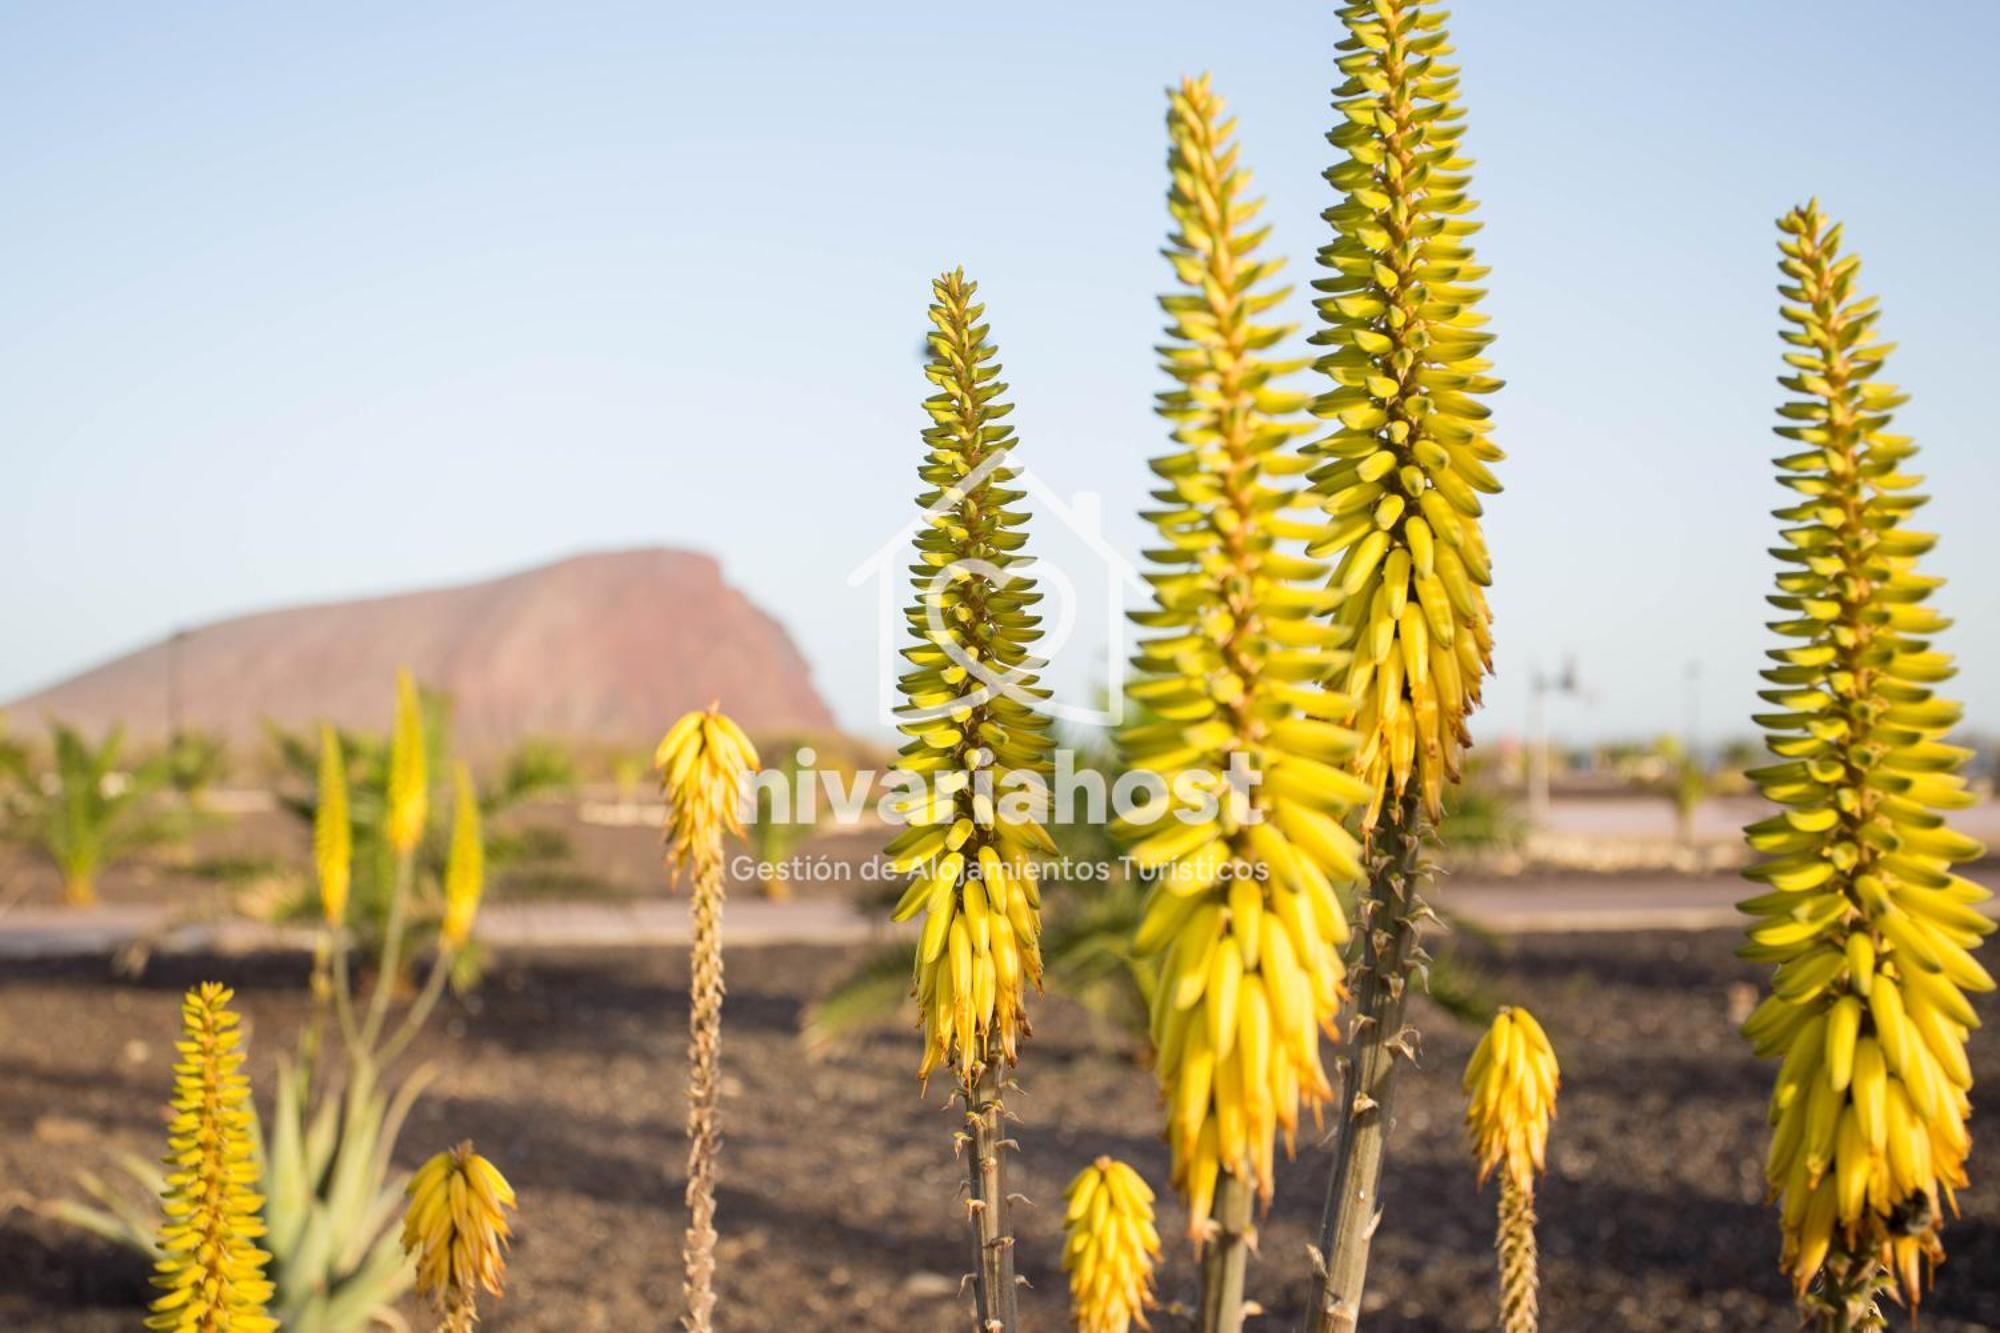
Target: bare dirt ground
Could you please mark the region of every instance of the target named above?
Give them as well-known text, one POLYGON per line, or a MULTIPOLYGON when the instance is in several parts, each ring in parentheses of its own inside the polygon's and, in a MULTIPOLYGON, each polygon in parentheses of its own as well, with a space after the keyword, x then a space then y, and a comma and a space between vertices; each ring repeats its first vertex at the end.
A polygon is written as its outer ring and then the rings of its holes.
MULTIPOLYGON (((1761 1205, 1762 1105, 1772 1070, 1753 1061, 1731 1028, 1732 990, 1758 977, 1732 957, 1734 933, 1546 935, 1459 946, 1496 994, 1541 1013, 1565 1062, 1565 1087, 1541 1209, 1547 1330, 1778 1330, 1792 1327, 1771 1212, 1761 1205)), ((500 961, 482 992, 425 1038, 448 1072, 403 1134, 405 1164, 469 1135, 513 1177, 523 1205, 509 1293, 485 1324, 496 1331, 669 1330, 678 1318, 686 961, 676 950, 513 953, 500 961)), ((856 957, 848 950, 789 947, 735 953, 726 1015, 722 1329, 962 1330, 970 1323, 957 1293, 965 1258, 948 1115, 917 1095, 911 1034, 885 1031, 818 1061, 805 1059, 796 1034, 802 1007, 856 957)), ((106 1166, 113 1151, 157 1152, 178 989, 217 970, 240 990, 260 1079, 302 1019, 302 964, 291 959, 170 959, 136 985, 110 982, 101 962, 9 963, 0 975, 0 1328, 75 1333, 130 1329, 146 1293, 144 1264, 19 1206, 66 1190, 76 1168, 106 1166)), ((1371 1330, 1458 1330, 1492 1327, 1491 1191, 1478 1195, 1460 1141, 1457 1079, 1471 1036, 1427 1008, 1424 1072, 1403 1086, 1372 1284, 1371 1330)), ((1025 1328, 1064 1327, 1057 1199, 1070 1172, 1100 1152, 1127 1157, 1166 1193, 1151 1075, 1094 1043, 1079 1011, 1049 1000, 1021 1070, 1019 1188, 1039 1205, 1018 1215, 1025 1328)), ((1990 1157, 2000 1117, 1983 1109, 1973 1130, 1989 1160, 1946 1237, 1951 1254, 1922 1327, 1954 1333, 2000 1325, 2000 1195, 1990 1157)), ((1310 1143, 1284 1172, 1250 1282, 1271 1330, 1292 1326, 1305 1295, 1304 1245, 1317 1219, 1325 1156, 1310 1143)), ((1184 1246, 1172 1245, 1162 1278, 1168 1300, 1189 1300, 1196 1273, 1184 1246)), ((1977 1034, 1973 1062, 1987 1087, 2000 1079, 2000 1039, 1977 1034)), ((1163 1231, 1179 1230, 1169 1195, 1163 1231)))

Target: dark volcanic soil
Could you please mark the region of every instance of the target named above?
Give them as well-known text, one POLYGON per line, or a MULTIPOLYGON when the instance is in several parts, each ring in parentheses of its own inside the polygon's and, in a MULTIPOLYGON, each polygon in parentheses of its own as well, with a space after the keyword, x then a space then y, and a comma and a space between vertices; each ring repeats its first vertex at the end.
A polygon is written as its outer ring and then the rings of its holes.
MULTIPOLYGON (((1500 996, 1541 1014, 1565 1063, 1565 1085, 1541 1207, 1546 1330, 1778 1330, 1792 1327, 1770 1212, 1759 1204, 1763 1099, 1771 1070, 1750 1060, 1728 1018, 1731 987, 1756 975, 1731 957, 1734 935, 1542 936, 1464 948, 1500 996)), ((509 1293, 484 1325, 496 1331, 669 1330, 678 1317, 686 960, 669 954, 600 953, 508 957, 472 1006, 435 1025, 426 1052, 450 1063, 402 1137, 405 1163, 469 1135, 513 1177, 523 1204, 509 1293)), ((914 1038, 888 1032, 813 1063, 794 1036, 802 1005, 852 961, 840 950, 775 949, 734 954, 727 1016, 721 1327, 728 1330, 963 1330, 969 1323, 955 1291, 965 1261, 947 1116, 916 1095, 914 1038)), ((156 1152, 179 987, 214 974, 239 987, 261 1078, 302 1017, 301 967, 285 960, 167 961, 138 986, 108 982, 101 964, 8 965, 0 977, 0 1328, 76 1333, 132 1329, 144 1293, 144 1265, 29 1211, 27 1200, 62 1194, 77 1167, 104 1168, 114 1151, 156 1152)), ((1459 1141, 1457 1079, 1469 1036, 1427 1008, 1425 1073, 1404 1085, 1373 1275, 1371 1330, 1463 1330, 1491 1327, 1490 1191, 1478 1195, 1459 1141)), ((1078 1011, 1049 1001, 1022 1069, 1020 1189, 1040 1205, 1018 1216, 1027 1329, 1064 1327, 1057 1202, 1067 1176, 1096 1153, 1124 1155, 1161 1186, 1166 1168, 1149 1074, 1091 1044, 1078 1011)), ((1952 1255, 1922 1325, 1938 1333, 2000 1326, 2000 1192, 1992 1159, 2000 1118, 1986 1110, 1974 1127, 1986 1162, 1946 1240, 1952 1255)), ((1288 1328, 1304 1299, 1304 1248, 1324 1182, 1324 1154, 1305 1148, 1284 1174, 1250 1285, 1272 1315, 1252 1327, 1288 1328)), ((1176 1246, 1162 1275, 1170 1299, 1191 1296, 1194 1267, 1176 1246)), ((2000 1080, 2000 1043, 1989 1032, 1975 1039, 1974 1062, 1986 1087, 2000 1080)))

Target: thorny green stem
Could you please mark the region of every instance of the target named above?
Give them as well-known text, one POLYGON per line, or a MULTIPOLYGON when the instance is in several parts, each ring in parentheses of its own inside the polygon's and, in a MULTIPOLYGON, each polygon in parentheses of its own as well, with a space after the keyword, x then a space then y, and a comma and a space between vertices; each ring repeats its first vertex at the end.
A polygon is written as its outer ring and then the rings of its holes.
POLYGON ((1854 1252, 1837 1236, 1823 1267, 1820 1285, 1803 1302, 1808 1326, 1818 1333, 1877 1333, 1888 1326, 1876 1299, 1886 1280, 1881 1265, 1873 1255, 1854 1252))
POLYGON ((1409 984, 1424 956, 1418 941, 1426 909, 1418 893, 1426 872, 1421 853, 1426 824, 1418 783, 1411 782, 1373 830, 1369 895, 1362 907, 1350 1056, 1344 1063, 1343 1095, 1334 1162, 1314 1265, 1314 1292, 1306 1324, 1311 1333, 1353 1333, 1358 1328, 1370 1246, 1381 1216, 1379 1189, 1390 1123, 1390 1098, 1398 1058, 1414 1061, 1416 1033, 1404 1023, 1409 984))
POLYGON ((1203 1333, 1238 1333, 1243 1327, 1245 1316, 1244 1290, 1248 1259, 1256 1237, 1252 1214, 1252 1185, 1245 1177, 1232 1173, 1221 1174, 1212 1211, 1214 1230, 1204 1246, 1201 1280, 1203 1333))
POLYGON ((1009 1144, 1005 1136, 1001 1063, 996 1051, 980 1062, 972 1084, 959 1088, 966 1105, 969 1153, 967 1163, 969 1221, 974 1250, 974 1291, 978 1333, 1011 1333, 1019 1326, 1013 1238, 1010 1222, 1010 1200, 1006 1192, 1003 1153, 1009 1144))

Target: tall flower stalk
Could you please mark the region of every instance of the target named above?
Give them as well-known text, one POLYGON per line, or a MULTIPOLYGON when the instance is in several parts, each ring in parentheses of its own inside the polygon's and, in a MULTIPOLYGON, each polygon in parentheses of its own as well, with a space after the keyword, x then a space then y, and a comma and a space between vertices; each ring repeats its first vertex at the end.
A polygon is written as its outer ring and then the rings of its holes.
POLYGON ((1497 1171, 1501 1179, 1496 1244, 1500 1271, 1499 1330, 1503 1333, 1535 1333, 1539 1326, 1538 1269, 1534 1203, 1535 1177, 1545 1169, 1547 1140, 1561 1078, 1556 1057, 1542 1027, 1525 1008, 1502 1008, 1471 1056, 1461 1085, 1469 1098, 1465 1122, 1482 1184, 1497 1171))
POLYGON ((1754 919, 1744 957, 1776 965, 1771 992, 1743 1029, 1760 1056, 1783 1056, 1772 1101, 1767 1180, 1781 1211, 1784 1265, 1811 1320, 1826 1331, 1883 1327, 1876 1299, 1893 1284, 1914 1308, 1942 1256, 1943 1213, 1966 1182, 1970 1076, 1966 1032, 1979 1021, 1966 993, 1992 991, 1995 981, 1972 954, 1994 925, 1977 906, 1991 895, 1952 868, 1981 854, 1980 844, 1948 827, 1943 813, 1973 804, 1960 771, 1968 752, 1943 742, 1961 710, 1932 692, 1955 668, 1929 641, 1950 623, 1924 604, 1941 580, 1920 575, 1916 562, 1936 540, 1903 524, 1924 501, 1904 467, 1915 445, 1891 430, 1891 412, 1906 396, 1877 379, 1890 348, 1876 337, 1877 301, 1857 293, 1858 258, 1841 255, 1840 233, 1813 202, 1780 220, 1788 391, 1777 432, 1799 448, 1777 462, 1782 482, 1801 497, 1784 509, 1775 605, 1783 612, 1762 698, 1776 710, 1757 717, 1778 762, 1751 774, 1780 812, 1745 831, 1762 860, 1747 873, 1770 890, 1741 904, 1754 919))
POLYGON ((187 992, 182 1004, 182 1036, 177 1045, 166 1182, 155 1286, 163 1289, 145 1322, 148 1329, 192 1333, 268 1333, 279 1326, 265 1311, 275 1292, 263 1271, 270 1256, 255 1243, 264 1233, 253 1139, 254 1117, 237 1015, 228 1007, 234 992, 212 981, 187 992))
POLYGON ((1353 705, 1347 721, 1360 733, 1355 769, 1368 782, 1368 895, 1361 907, 1346 1097, 1320 1241, 1309 1327, 1321 1333, 1358 1324, 1370 1242, 1380 1217, 1379 1191, 1397 1059, 1414 1059, 1415 1034, 1405 1023, 1406 990, 1421 966, 1423 844, 1439 820, 1445 784, 1455 781, 1493 646, 1484 589, 1490 577, 1479 495, 1499 490, 1489 465, 1503 455, 1488 439, 1489 410, 1480 399, 1500 386, 1489 374, 1473 249, 1468 160, 1460 154, 1463 119, 1442 11, 1423 0, 1371 0, 1345 5, 1332 143, 1344 156, 1326 175, 1342 198, 1324 214, 1335 236, 1320 252, 1321 368, 1333 382, 1312 408, 1334 428, 1313 446, 1321 462, 1310 476, 1332 523, 1311 554, 1338 557, 1330 584, 1341 598, 1334 618, 1352 655, 1331 682, 1353 705))
POLYGON ((1321 1029, 1331 1032, 1341 999, 1347 912, 1333 885, 1359 876, 1357 850, 1339 817, 1368 791, 1344 767, 1354 753, 1354 734, 1330 720, 1350 712, 1347 700, 1318 686, 1337 665, 1337 629, 1326 621, 1325 567, 1285 548, 1319 532, 1296 513, 1306 459, 1291 446, 1312 425, 1303 415, 1309 396, 1281 385, 1307 363, 1266 355, 1296 330, 1260 318, 1289 294, 1271 280, 1283 261, 1256 256, 1264 235, 1222 104, 1204 75, 1169 91, 1170 259, 1180 287, 1161 301, 1170 318, 1161 364, 1177 385, 1160 395, 1159 413, 1173 424, 1174 449, 1152 463, 1163 484, 1147 514, 1164 543, 1151 554, 1154 608, 1136 617, 1145 628, 1128 694, 1143 720, 1119 735, 1128 767, 1157 774, 1167 798, 1117 826, 1151 885, 1134 942, 1139 955, 1159 958, 1150 1014, 1177 1185, 1190 1200, 1189 1232, 1203 1251, 1203 1327, 1241 1328, 1245 1269, 1255 1238, 1251 1194, 1271 1200, 1277 1135, 1292 1147, 1301 1103, 1316 1107, 1334 1096, 1318 1051, 1321 1029))
POLYGON ((1027 1032, 1026 986, 1040 984, 1039 901, 1034 858, 1055 849, 1044 828, 1050 744, 1032 647, 1039 635, 1034 582, 1023 573, 1026 513, 1009 507, 1022 498, 1010 458, 1014 438, 999 368, 973 283, 959 269, 933 281, 927 377, 939 391, 926 400, 923 520, 916 534, 915 599, 907 615, 915 643, 906 649, 899 728, 909 739, 900 751, 895 776, 905 791, 895 810, 909 826, 885 848, 893 870, 913 877, 894 915, 900 921, 923 915, 913 985, 924 1032, 920 1078, 949 1065, 965 1107, 969 1215, 975 1254, 974 1291, 980 1329, 1017 1327, 1013 1241, 1005 1183, 1003 1078, 1027 1032))
POLYGON ((720 1130, 717 1111, 724 974, 721 922, 726 887, 724 833, 742 835, 739 804, 759 758, 753 746, 736 724, 713 706, 678 718, 662 741, 655 755, 667 808, 667 860, 674 877, 691 873, 693 924, 687 1136, 690 1140, 686 1199, 690 1218, 684 1241, 684 1327, 691 1333, 708 1333, 713 1327, 715 1254, 715 1187, 720 1148, 720 1130))

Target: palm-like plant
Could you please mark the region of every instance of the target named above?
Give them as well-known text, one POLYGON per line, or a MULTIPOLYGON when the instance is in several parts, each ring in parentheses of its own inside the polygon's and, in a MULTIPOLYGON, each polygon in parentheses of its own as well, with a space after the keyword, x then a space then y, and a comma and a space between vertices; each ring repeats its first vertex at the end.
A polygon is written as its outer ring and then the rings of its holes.
POLYGON ((1368 0, 1343 6, 1338 121, 1328 139, 1344 156, 1326 175, 1342 198, 1324 214, 1335 236, 1321 251, 1319 366, 1333 382, 1313 407, 1334 429, 1313 447, 1323 462, 1311 475, 1332 523, 1311 553, 1338 557, 1331 583, 1342 599, 1335 619, 1353 656, 1332 683, 1353 702, 1348 720, 1361 734, 1355 770, 1368 782, 1369 890, 1360 915, 1350 1073, 1320 1242, 1309 1327, 1317 1333, 1354 1329, 1359 1319, 1369 1246, 1382 1206, 1378 1191, 1397 1058, 1414 1058, 1414 1034, 1405 1025, 1405 995, 1421 961, 1423 845, 1442 816, 1444 788, 1459 779, 1467 713, 1478 703, 1493 644, 1484 592, 1491 568, 1480 527, 1481 493, 1499 489, 1488 464, 1502 457, 1488 437, 1490 377, 1472 236, 1469 161, 1460 154, 1463 119, 1443 12, 1425 0, 1368 0))
POLYGON ((122 770, 123 729, 115 728, 94 747, 78 730, 59 722, 51 722, 52 769, 43 775, 33 771, 25 748, 9 747, 0 757, 17 779, 0 806, 0 833, 43 852, 61 876, 66 903, 85 908, 97 902, 97 878, 107 868, 135 852, 182 836, 183 824, 153 799, 168 781, 168 768, 162 756, 122 770))
POLYGON ((1822 1330, 1883 1328, 1876 1297, 1894 1283, 1914 1307, 1942 1253, 1943 1210, 1966 1183, 1971 1079, 1965 1035, 1979 1021, 1966 993, 1993 990, 1995 980, 1971 953, 1995 926, 1977 907, 1992 895, 1952 870, 1983 849, 1947 825, 1945 813, 1973 803, 1960 772, 1969 752, 1943 742, 1961 710, 1931 689, 1954 673, 1952 661, 1929 642, 1950 623, 1924 604, 1941 581, 1918 573, 1917 560, 1936 540, 1904 525, 1923 500, 1904 467, 1915 446, 1891 430, 1891 411, 1906 398, 1877 377, 1890 350, 1876 335, 1877 303, 1857 291, 1858 258, 1841 255, 1840 232, 1812 202, 1781 219, 1789 399, 1778 433, 1800 447, 1777 463, 1797 502, 1775 511, 1784 524, 1775 605, 1783 612, 1762 698, 1776 710, 1758 717, 1778 762, 1750 774, 1780 812, 1747 828, 1749 843, 1765 857, 1747 873, 1770 889, 1741 905, 1755 918, 1743 956, 1776 965, 1771 994, 1744 1025, 1760 1056, 1784 1055, 1773 1097, 1767 1179, 1781 1206, 1785 1265, 1810 1316, 1822 1330))
POLYGON ((1338 817, 1368 790, 1345 770, 1355 736, 1327 719, 1346 713, 1346 701, 1318 684, 1338 664, 1322 565, 1283 548, 1318 531, 1293 514, 1306 461, 1291 445, 1307 430, 1306 395, 1281 384, 1306 363, 1267 356, 1293 329, 1259 321, 1289 290, 1270 281, 1281 262, 1256 255, 1264 235, 1220 100, 1205 79, 1187 79, 1169 95, 1171 245, 1167 252, 1181 286, 1161 302, 1171 318, 1162 362, 1176 386, 1160 395, 1160 413, 1173 424, 1174 449, 1152 465, 1164 483, 1149 514, 1164 544, 1150 554, 1155 607, 1135 617, 1146 627, 1128 694, 1147 714, 1119 735, 1128 766, 1156 774, 1169 798, 1117 825, 1138 868, 1152 877, 1134 947, 1160 969, 1150 1011, 1177 1185, 1190 1200, 1189 1232, 1204 1252, 1203 1328, 1241 1328, 1244 1275, 1253 1238, 1251 1194, 1272 1197, 1276 1137, 1293 1140, 1301 1103, 1316 1107, 1334 1095, 1319 1056, 1320 1028, 1331 1026, 1340 1000, 1347 911, 1333 887, 1358 875, 1357 849, 1338 817))
POLYGON ((165 760, 168 782, 190 805, 199 807, 210 789, 225 777, 229 768, 229 751, 221 737, 198 730, 184 730, 172 736, 166 745, 165 760))

